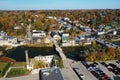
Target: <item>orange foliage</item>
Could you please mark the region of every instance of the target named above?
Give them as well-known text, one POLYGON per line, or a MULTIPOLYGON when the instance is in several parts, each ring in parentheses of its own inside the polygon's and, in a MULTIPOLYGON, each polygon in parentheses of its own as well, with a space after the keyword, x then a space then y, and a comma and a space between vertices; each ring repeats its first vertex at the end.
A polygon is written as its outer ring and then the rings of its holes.
POLYGON ((2 56, 4 57, 0 57, 0 61, 3 62, 12 62, 14 64, 16 61, 13 59, 6 57, 2 56))
POLYGON ((107 51, 109 53, 115 53, 115 49, 113 48, 108 48, 107 51))

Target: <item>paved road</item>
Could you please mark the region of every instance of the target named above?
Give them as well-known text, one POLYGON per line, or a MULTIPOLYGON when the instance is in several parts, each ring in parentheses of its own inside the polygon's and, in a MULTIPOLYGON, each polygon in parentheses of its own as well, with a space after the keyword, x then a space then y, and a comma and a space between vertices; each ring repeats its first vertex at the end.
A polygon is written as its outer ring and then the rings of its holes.
POLYGON ((33 74, 31 75, 24 76, 18 77, 6 78, 0 78, 0 80, 39 80, 39 75, 37 74, 33 74))
POLYGON ((53 40, 53 44, 55 45, 56 52, 57 51, 62 59, 62 60, 66 60, 66 57, 64 53, 63 52, 62 48, 60 47, 59 46, 55 40, 53 40))
POLYGON ((100 39, 95 39, 97 42, 108 47, 117 48, 119 48, 120 50, 120 46, 114 44, 100 39))
POLYGON ((63 61, 64 68, 62 69, 62 73, 65 80, 80 80, 76 74, 73 70, 70 65, 70 60, 69 59, 65 59, 67 60, 63 61))

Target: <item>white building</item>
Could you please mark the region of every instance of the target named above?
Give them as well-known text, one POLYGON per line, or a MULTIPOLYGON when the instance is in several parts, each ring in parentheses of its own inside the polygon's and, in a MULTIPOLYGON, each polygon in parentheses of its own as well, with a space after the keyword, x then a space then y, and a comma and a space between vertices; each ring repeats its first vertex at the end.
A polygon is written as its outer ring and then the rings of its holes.
POLYGON ((38 56, 34 57, 34 60, 31 60, 27 66, 28 71, 29 70, 38 71, 43 68, 50 68, 52 63, 53 63, 53 66, 55 66, 55 64, 54 55, 50 55, 48 56, 38 56), (45 63, 44 67, 40 68, 36 68, 33 66, 37 64, 36 63, 35 61, 37 61, 39 63, 41 61, 45 63))
POLYGON ((18 42, 17 38, 9 36, 8 37, 8 43, 13 43, 14 44, 18 43, 18 42))
POLYGON ((106 33, 103 31, 99 31, 98 30, 97 35, 101 35, 106 33))
POLYGON ((42 38, 46 37, 46 33, 44 31, 34 30, 32 32, 32 37, 35 38, 42 38))
POLYGON ((4 40, 7 36, 6 32, 2 31, 0 33, 0 40, 4 40))
POLYGON ((55 32, 51 32, 50 34, 53 39, 57 41, 61 39, 60 35, 59 34, 55 32))

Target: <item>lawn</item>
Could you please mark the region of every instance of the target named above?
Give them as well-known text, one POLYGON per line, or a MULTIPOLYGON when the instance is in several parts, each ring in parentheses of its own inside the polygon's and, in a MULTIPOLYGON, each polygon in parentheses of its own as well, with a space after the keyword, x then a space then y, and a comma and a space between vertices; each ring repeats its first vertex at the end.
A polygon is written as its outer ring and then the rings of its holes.
POLYGON ((6 62, 0 62, 0 77, 3 77, 10 66, 10 63, 6 62))
POLYGON ((12 66, 15 67, 19 67, 23 66, 23 68, 26 64, 26 62, 17 62, 12 66))
POLYGON ((27 69, 23 68, 12 68, 8 74, 7 73, 7 77, 11 77, 24 75, 27 73, 27 69))
POLYGON ((0 62, 0 70, 1 72, 8 63, 6 62, 0 62))

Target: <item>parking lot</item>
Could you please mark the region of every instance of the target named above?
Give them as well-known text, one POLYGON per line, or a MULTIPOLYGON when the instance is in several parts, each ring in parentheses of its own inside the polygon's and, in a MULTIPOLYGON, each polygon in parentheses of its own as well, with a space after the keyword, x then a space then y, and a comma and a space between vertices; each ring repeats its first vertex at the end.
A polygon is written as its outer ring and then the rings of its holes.
POLYGON ((115 61, 108 61, 104 62, 77 62, 71 63, 71 66, 80 79, 81 80, 120 80, 120 63, 118 63, 115 61))

